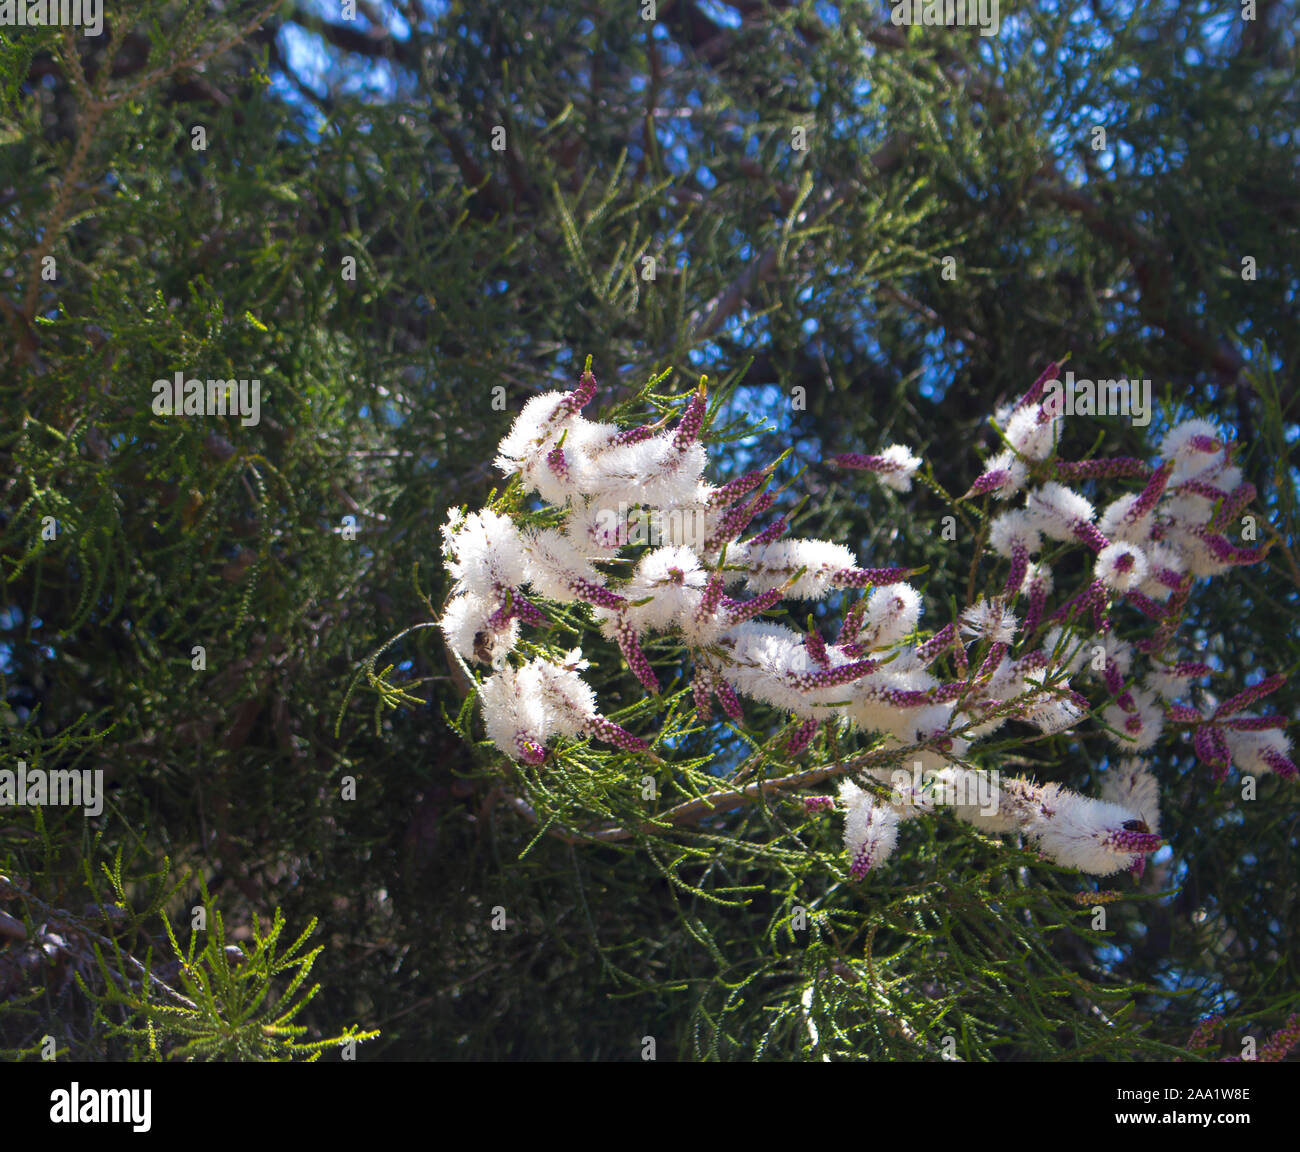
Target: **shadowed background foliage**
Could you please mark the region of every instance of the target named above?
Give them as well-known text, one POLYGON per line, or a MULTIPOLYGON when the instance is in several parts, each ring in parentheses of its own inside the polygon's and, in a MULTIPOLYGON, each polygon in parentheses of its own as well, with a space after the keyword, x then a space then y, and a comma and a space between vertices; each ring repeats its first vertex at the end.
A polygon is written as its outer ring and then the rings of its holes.
MULTIPOLYGON (((1296 292, 1300 277, 1295 4, 1261 2, 1251 23, 1234 3, 1002 3, 1000 32, 892 26, 885 3, 682 2, 602 4, 361 2, 351 22, 332 4, 124 2, 96 40, 55 30, 0 28, 0 564, 3 765, 103 769, 106 811, 0 809, 0 1049, 35 1056, 45 1035, 75 1058, 297 1055, 242 1008, 239 972, 283 998, 288 980, 256 945, 278 907, 291 940, 317 920, 304 1042, 372 1029, 361 1059, 638 1058, 652 1036, 660 1058, 933 1058, 948 1034, 964 1059, 1170 1059, 1208 1012, 1226 1017, 1204 1054, 1237 1053, 1240 1035, 1266 1036, 1297 1010, 1296 786, 1266 778, 1254 804, 1211 782, 1185 741, 1166 742, 1156 763, 1171 853, 1139 884, 1122 876, 1106 935, 1089 930, 1091 882, 937 821, 912 835, 884 873, 859 886, 836 880, 837 831, 775 804, 601 848, 541 836, 514 808, 499 756, 456 735, 463 699, 433 628, 407 633, 378 660, 383 689, 351 680, 381 644, 434 616, 447 591, 437 530, 451 505, 478 507, 501 480, 490 461, 515 412, 536 391, 571 386, 590 354, 606 408, 673 368, 657 392, 685 396, 703 372, 726 399, 714 428, 766 417, 773 434, 712 451, 715 480, 792 450, 784 508, 810 493, 797 533, 845 541, 869 564, 928 565, 925 622, 936 628, 965 596, 973 539, 951 548, 932 528, 944 504, 930 488, 885 495, 822 465, 825 454, 910 444, 949 494, 965 492, 996 440, 985 416, 1065 353, 1078 377, 1148 377, 1165 408, 1146 431, 1122 420, 1070 421, 1063 452, 1149 454, 1148 434, 1196 411, 1235 431, 1271 549, 1266 561, 1197 588, 1191 644, 1220 662, 1229 688, 1297 667, 1296 292), (158 417, 150 385, 176 374, 261 380, 262 419, 158 417), (134 956, 192 1004, 144 995, 134 956), (172 954, 165 925, 207 951, 188 971, 172 954), (798 903, 817 912, 806 932, 785 926, 798 903)), ((1038 774, 1095 794, 1104 742, 1089 736, 1030 749, 1038 774)), ((596 812, 618 805, 602 791, 641 773, 628 759, 600 757, 574 803, 596 812)), ((643 692, 618 660, 605 660, 602 709, 635 705, 643 692)), ((732 730, 684 735, 681 759, 744 754, 732 730)), ((1296 715, 1293 682, 1270 710, 1296 715)))

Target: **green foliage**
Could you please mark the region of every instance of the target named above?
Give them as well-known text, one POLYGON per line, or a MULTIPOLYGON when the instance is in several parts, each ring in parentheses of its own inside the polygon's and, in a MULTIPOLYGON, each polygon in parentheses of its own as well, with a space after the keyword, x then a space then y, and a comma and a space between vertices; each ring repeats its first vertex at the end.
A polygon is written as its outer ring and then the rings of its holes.
MULTIPOLYGON (((1294 128, 1300 109, 1292 2, 1265 6, 1259 29, 1241 24, 1238 5, 1003 5, 998 38, 890 26, 876 2, 735 4, 736 28, 684 1, 643 22, 635 5, 398 4, 410 32, 365 31, 294 4, 127 0, 98 41, 44 29, 0 29, 0 765, 103 771, 105 811, 0 809, 0 910, 23 922, 26 941, 0 936, 0 1048, 29 1056, 52 1034, 62 1059, 304 1058, 379 1032, 359 1058, 639 1058, 641 1037, 657 1036, 660 1059, 935 1058, 950 1034, 962 1059, 1168 1059, 1207 1012, 1223 1013, 1225 1038, 1271 1030, 1297 1008, 1296 791, 1268 780, 1255 803, 1209 781, 1180 744, 1157 766, 1173 859, 1117 899, 952 823, 910 829, 890 874, 847 884, 836 829, 770 794, 678 824, 673 809, 871 746, 781 756, 782 716, 753 712, 753 732, 695 726, 678 684, 652 702, 606 645, 602 710, 656 739, 656 807, 640 800, 642 761, 578 741, 545 770, 511 769, 482 740, 466 670, 447 659, 432 621, 447 592, 437 533, 449 507, 523 506, 492 465, 495 446, 528 396, 572 383, 590 352, 606 419, 659 418, 707 371, 718 479, 785 456, 775 474, 796 533, 845 541, 867 562, 926 566, 927 622, 968 597, 983 510, 952 503, 997 444, 983 417, 1066 350, 1080 376, 1146 375, 1172 415, 1202 412, 1237 430, 1269 559, 1195 593, 1200 648, 1223 663, 1218 689, 1300 665, 1295 389, 1286 382, 1300 351, 1294 128), (261 380, 261 421, 155 415, 150 384, 176 374, 261 380), (925 484, 870 499, 821 459, 899 440, 928 460, 925 484), (43 923, 58 921, 70 958, 25 967, 43 923), (306 64, 284 29, 323 47, 320 66, 306 64), (1109 930, 1091 929, 1091 899, 1106 902, 1109 930), (951 510, 961 547, 931 530, 951 510), (316 923, 318 944, 280 939, 316 923), (182 930, 201 904, 208 932, 182 930), (592 826, 630 832, 591 844, 592 826)), ((1094 792, 1101 745, 1057 739, 1031 745, 1018 768, 1094 792)), ((1141 429, 1105 422, 1069 430, 1066 454, 1146 451, 1141 429)), ((557 611, 556 641, 575 643, 584 620, 557 611)), ((1276 710, 1298 713, 1294 676, 1276 710)))

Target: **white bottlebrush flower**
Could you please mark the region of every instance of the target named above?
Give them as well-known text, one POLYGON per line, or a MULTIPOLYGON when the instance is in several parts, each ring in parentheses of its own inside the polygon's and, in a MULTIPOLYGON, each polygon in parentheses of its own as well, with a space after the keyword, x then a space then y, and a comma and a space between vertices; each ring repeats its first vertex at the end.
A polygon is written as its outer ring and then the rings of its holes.
POLYGON ((628 585, 619 591, 630 603, 626 611, 629 619, 638 632, 667 630, 678 623, 691 620, 700 602, 708 577, 695 553, 687 547, 661 547, 646 553, 639 561, 628 585), (635 603, 647 598, 650 602, 642 604, 635 603))
POLYGON ((1140 498, 1140 493, 1130 493, 1116 499, 1104 509, 1097 525, 1104 536, 1112 540, 1144 545, 1149 538, 1154 514, 1150 511, 1133 519, 1131 515, 1140 498))
POLYGON ((1084 711, 1070 699, 1062 696, 1054 696, 1049 693, 1042 693, 1039 698, 1028 707, 1024 718, 1045 734, 1052 735, 1073 729, 1085 715, 1084 711))
POLYGON ((481 660, 495 665, 516 646, 519 636, 519 622, 516 616, 501 624, 497 603, 492 600, 474 595, 466 594, 452 597, 444 607, 440 625, 449 647, 467 661, 481 660))
MULTIPOLYGON (((761 593, 780 587, 801 569, 807 569, 786 593, 790 599, 819 599, 835 588, 834 578, 837 573, 857 566, 856 556, 846 546, 815 539, 778 540, 749 552, 747 586, 752 592, 761 593)), ((732 555, 728 549, 728 563, 732 555)))
POLYGON ((921 597, 918 591, 905 582, 876 587, 870 594, 865 613, 865 624, 859 639, 870 649, 882 648, 901 640, 916 628, 921 612, 921 597))
POLYGON ((521 537, 521 554, 526 562, 528 581, 542 596, 564 602, 581 599, 596 603, 610 599, 611 595, 605 587, 606 579, 586 558, 572 539, 556 529, 530 530, 521 537))
POLYGON ((1141 751, 1151 747, 1156 742, 1163 728, 1164 714, 1155 693, 1143 687, 1130 692, 1135 706, 1134 711, 1127 711, 1117 703, 1106 708, 1101 716, 1104 722, 1119 735, 1108 733, 1115 744, 1124 749, 1141 751))
POLYGON ((1017 548, 1031 557, 1042 549, 1042 535, 1027 511, 1018 509, 1005 511, 992 521, 988 542, 996 554, 1010 560, 1017 548))
POLYGON ((1197 418, 1184 421, 1173 427, 1164 437, 1160 452, 1164 459, 1176 461, 1170 482, 1175 485, 1202 472, 1214 464, 1222 451, 1223 443, 1219 430, 1210 421, 1197 418))
POLYGON ((1102 799, 1136 815, 1147 827, 1151 833, 1158 833, 1160 821, 1158 782, 1140 759, 1129 758, 1110 768, 1105 775, 1102 792, 1102 799))
POLYGON ((548 737, 547 712, 541 683, 535 669, 530 665, 522 669, 506 666, 478 686, 488 736, 501 751, 514 760, 537 764, 544 760, 544 748, 548 737))
POLYGON ((588 495, 613 503, 643 504, 658 508, 670 508, 691 504, 699 489, 706 460, 705 448, 697 440, 679 451, 672 434, 661 434, 646 439, 609 448, 592 457, 584 479, 589 488, 588 495))
POLYGON ((1107 875, 1133 867, 1134 862, 1157 845, 1158 837, 1147 829, 1137 814, 1119 805, 1082 796, 1051 783, 1042 789, 1037 813, 1028 820, 1024 829, 1044 854, 1061 865, 1097 875, 1107 875))
POLYGON ((1053 590, 1054 584, 1051 568, 1047 564, 1030 562, 1027 566, 1025 577, 1021 587, 1023 591, 1032 593, 1036 591, 1044 596, 1049 595, 1053 590))
POLYGON ((626 506, 608 505, 597 501, 584 499, 575 503, 564 529, 566 535, 580 554, 591 557, 617 555, 621 548, 627 546, 632 529, 629 523, 632 510, 626 506))
POLYGON ((874 472, 881 483, 897 492, 907 492, 911 490, 913 476, 922 463, 921 459, 912 454, 904 445, 894 444, 886 448, 880 455, 885 465, 874 472))
POLYGON ((1050 482, 1028 493, 1026 507, 1035 524, 1045 536, 1062 542, 1074 538, 1077 525, 1090 523, 1095 513, 1087 498, 1057 482, 1050 482))
POLYGON ((1103 634, 1094 634, 1083 641, 1080 664, 1077 673, 1099 679, 1103 677, 1108 665, 1113 664, 1122 677, 1127 675, 1131 667, 1134 651, 1131 644, 1111 631, 1103 634))
POLYGON ((1285 731, 1278 729, 1246 730, 1225 728, 1221 731, 1230 752, 1232 762, 1240 772, 1261 774, 1278 770, 1278 766, 1270 762, 1269 754, 1284 761, 1289 756, 1291 742, 1285 731))
POLYGON ((982 598, 962 614, 962 631, 992 643, 1010 644, 1014 640, 1019 624, 1018 618, 998 600, 986 600, 982 598))
POLYGON ((531 661, 528 667, 536 679, 546 716, 548 734, 574 737, 583 732, 591 719, 597 715, 596 699, 593 691, 578 673, 590 663, 581 658, 581 649, 570 651, 563 665, 538 658, 531 661))
POLYGON ((1035 460, 1045 460, 1051 453, 1058 439, 1063 416, 1059 414, 1048 416, 1037 403, 1017 409, 1012 415, 1005 428, 1006 439, 1020 455, 1035 460))
POLYGON ((994 478, 997 482, 985 489, 993 494, 996 499, 1005 500, 1022 490, 1028 478, 1027 466, 1013 451, 1007 449, 993 457, 986 463, 984 476, 994 478))
POLYGON ((517 587, 525 581, 527 572, 520 535, 512 520, 493 511, 485 509, 468 515, 454 524, 450 521, 443 527, 445 550, 449 557, 447 568, 455 580, 454 591, 489 597, 503 589, 517 587))
POLYGON ((1150 598, 1159 602, 1167 600, 1174 590, 1159 576, 1164 571, 1179 576, 1186 570, 1186 562, 1180 554, 1167 544, 1160 542, 1149 542, 1143 546, 1148 562, 1148 574, 1146 580, 1138 587, 1140 592, 1150 598))
POLYGON ((901 820, 932 813, 935 807, 932 789, 934 770, 928 771, 919 758, 908 764, 900 765, 894 768, 880 768, 866 771, 867 775, 888 790, 888 806, 894 809, 901 820))
POLYGON ((1185 572, 1197 578, 1209 578, 1227 572, 1232 566, 1229 562, 1217 559, 1203 540, 1187 529, 1176 523, 1168 529, 1163 542, 1176 552, 1183 564, 1185 572))
POLYGON ((844 841, 850 860, 850 875, 855 879, 861 879, 871 870, 887 860, 896 846, 900 816, 893 809, 876 801, 871 795, 847 779, 839 786, 839 799, 845 810, 844 841))
POLYGON ((951 809, 956 817, 985 832, 1002 833, 1013 831, 1018 825, 1017 812, 1004 796, 998 774, 950 765, 936 774, 934 794, 939 802, 951 809))
POLYGON ((555 440, 568 415, 567 408, 561 409, 569 395, 565 392, 553 391, 532 397, 526 402, 513 423, 510 431, 499 443, 496 464, 507 476, 520 470, 527 462, 545 454, 545 447, 555 440))
POLYGON ((1140 586, 1146 578, 1148 571, 1147 559, 1142 549, 1134 544, 1117 540, 1104 548, 1097 554, 1094 567, 1094 576, 1106 586, 1120 592, 1130 591, 1140 586))

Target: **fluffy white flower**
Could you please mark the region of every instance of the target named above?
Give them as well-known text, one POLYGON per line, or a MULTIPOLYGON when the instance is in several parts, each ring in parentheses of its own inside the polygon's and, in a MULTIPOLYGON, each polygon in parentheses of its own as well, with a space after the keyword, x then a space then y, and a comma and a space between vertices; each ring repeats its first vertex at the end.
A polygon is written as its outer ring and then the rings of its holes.
POLYGON ((851 860, 850 875, 858 880, 885 861, 892 853, 897 843, 899 814, 890 807, 880 804, 868 793, 850 781, 842 781, 839 790, 839 798, 845 808, 844 843, 851 860))
POLYGON ((1225 728, 1222 732, 1230 753, 1232 761, 1242 773, 1265 773, 1277 770, 1265 756, 1270 752, 1279 757, 1288 757, 1291 741, 1285 732, 1278 729, 1244 730, 1225 728))
POLYGON ((1147 577, 1148 567, 1146 556, 1136 544, 1117 540, 1101 550, 1096 557, 1094 568, 1094 576, 1108 587, 1121 592, 1130 591, 1140 586, 1147 577))
MULTIPOLYGON (((835 575, 858 564, 855 556, 846 546, 815 539, 776 540, 760 548, 750 550, 747 560, 749 571, 746 581, 748 589, 759 593, 780 587, 802 568, 807 569, 786 593, 790 599, 815 599, 823 597, 833 589, 835 575)), ((732 555, 728 549, 728 563, 732 555)))
POLYGON ((1028 477, 1028 470, 1023 460, 1016 456, 1014 452, 1008 449, 1000 453, 988 461, 985 468, 985 476, 994 473, 1006 473, 999 484, 990 490, 997 499, 1006 500, 1022 489, 1028 477))
POLYGON ((666 630, 678 622, 690 620, 699 604, 707 581, 707 575, 695 553, 686 547, 661 547, 646 553, 639 562, 628 585, 619 590, 631 603, 625 612, 637 631, 666 630), (649 597, 648 604, 635 603, 649 597))
POLYGON ((615 504, 620 501, 663 508, 687 505, 694 500, 701 484, 706 455, 703 445, 696 440, 683 450, 677 449, 672 434, 661 434, 644 440, 608 448, 592 458, 584 477, 591 496, 615 504))
POLYGON ((1148 560, 1148 577, 1138 588, 1141 593, 1158 602, 1162 602, 1168 599, 1174 589, 1159 579, 1159 573, 1163 570, 1180 575, 1186 570, 1186 563, 1182 556, 1171 547, 1161 542, 1150 542, 1143 547, 1148 560))
POLYGON ((1154 513, 1150 511, 1134 519, 1131 515, 1140 498, 1139 493, 1131 493, 1120 497, 1105 508, 1099 520, 1098 526, 1103 535, 1114 541, 1124 541, 1135 544, 1144 544, 1149 538, 1154 513))
POLYGON ((1071 700, 1065 697, 1054 697, 1049 694, 1044 693, 1036 703, 1032 704, 1026 713, 1025 719, 1045 734, 1051 735, 1073 729, 1086 713, 1071 700))
POLYGON ((604 587, 605 577, 595 569, 571 539, 555 529, 533 529, 521 538, 523 556, 526 557, 528 581, 540 594, 551 599, 566 601, 574 600, 579 586, 604 587))
POLYGON ((455 581, 455 592, 466 592, 486 597, 501 589, 518 587, 527 577, 521 537, 512 520, 505 516, 485 509, 443 526, 444 550, 450 558, 447 566, 455 581))
POLYGON ((488 736, 501 751, 513 759, 539 763, 548 736, 547 713, 539 678, 531 664, 521 669, 506 666, 478 686, 488 736))
POLYGON ((1048 417, 1038 403, 1017 409, 1012 415, 1005 428, 1007 439, 1020 455, 1036 460, 1047 459, 1057 441, 1063 417, 1060 413, 1048 417))
POLYGON ((1102 715, 1103 721, 1120 735, 1110 734, 1112 741, 1120 747, 1126 749, 1144 750, 1151 747, 1157 740, 1163 727, 1164 715, 1154 692, 1144 688, 1135 690, 1131 693, 1136 709, 1131 712, 1126 711, 1117 703, 1106 708, 1102 715))
POLYGON ((1074 537, 1076 525, 1090 523, 1095 512, 1086 498, 1057 482, 1050 482, 1028 493, 1026 507, 1035 524, 1044 535, 1052 539, 1066 541, 1074 537))
POLYGON ((1197 418, 1184 421, 1173 427, 1166 435, 1162 443, 1161 452, 1163 458, 1175 460, 1175 467, 1171 477, 1171 484, 1177 484, 1202 472, 1215 463, 1222 449, 1222 440, 1218 429, 1207 420, 1197 418))
POLYGON ((1025 830, 1036 842, 1041 851, 1059 864, 1097 875, 1107 875, 1129 868, 1148 847, 1135 851, 1127 845, 1149 834, 1126 826, 1140 823, 1140 817, 1119 805, 1082 796, 1053 783, 1042 788, 1039 812, 1027 824, 1025 830))
POLYGON ((937 773, 934 792, 936 802, 949 807, 958 818, 986 832, 1003 833, 1014 830, 1018 825, 1017 813, 1004 797, 998 774, 951 765, 937 773))
POLYGON ((1099 678, 1104 675, 1107 664, 1113 663, 1121 676, 1126 676, 1131 668, 1134 650, 1131 644, 1119 637, 1113 631, 1103 634, 1095 634, 1085 640, 1081 654, 1082 658, 1078 671, 1085 675, 1099 678))
POLYGON ((994 643, 1004 643, 1009 644, 1013 641, 1019 626, 1019 621, 1013 613, 996 599, 991 601, 982 598, 962 614, 962 631, 969 634, 994 643))
POLYGON ((1129 758, 1105 772, 1101 799, 1136 815, 1147 827, 1151 833, 1158 833, 1160 820, 1158 783, 1140 759, 1129 758))
POLYGON ((901 640, 915 629, 921 613, 921 597, 918 591, 905 582, 876 587, 870 594, 865 613, 865 625, 859 638, 869 649, 882 648, 901 640))
POLYGON ((492 620, 498 608, 494 601, 471 594, 453 596, 444 607, 440 625, 449 647, 467 661, 482 659, 495 665, 517 644, 519 635, 519 620, 513 617, 503 625, 492 620))
POLYGON ((1048 595, 1052 592, 1054 585, 1052 573, 1050 567, 1043 563, 1035 563, 1031 562, 1027 566, 1025 578, 1021 589, 1028 592, 1037 588, 1044 595, 1048 595))
POLYGON ((995 554, 1010 560, 1017 547, 1032 556, 1042 548, 1042 536, 1028 512, 1024 510, 1009 510, 999 515, 991 524, 989 542, 995 554))
POLYGON ((888 466, 875 473, 881 483, 898 492, 907 492, 911 490, 912 477, 923 462, 903 445, 895 444, 886 448, 880 455, 882 459, 888 462, 888 466))

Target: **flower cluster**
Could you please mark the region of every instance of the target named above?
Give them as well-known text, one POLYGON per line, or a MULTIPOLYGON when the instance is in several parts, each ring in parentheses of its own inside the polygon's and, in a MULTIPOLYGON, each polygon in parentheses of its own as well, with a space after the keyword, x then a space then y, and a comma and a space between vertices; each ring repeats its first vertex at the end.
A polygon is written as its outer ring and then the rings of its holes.
MULTIPOLYGON (((496 466, 557 512, 549 527, 523 527, 499 511, 453 512, 443 529, 444 553, 455 586, 440 623, 451 650, 494 668, 479 688, 488 736, 511 759, 539 766, 552 739, 585 736, 639 752, 649 745, 598 714, 579 650, 557 663, 538 657, 517 668, 509 661, 524 627, 550 623, 533 599, 582 604, 650 693, 661 687, 643 646, 649 636, 670 633, 689 650, 697 717, 708 723, 716 703, 732 721, 743 722, 743 697, 784 710, 796 724, 787 752, 802 754, 827 721, 875 735, 929 775, 927 785, 877 795, 882 779, 844 780, 839 795, 852 874, 860 877, 890 856, 902 821, 934 810, 936 795, 973 789, 988 802, 951 804, 956 815, 989 832, 1020 832, 1055 862, 1098 874, 1140 867, 1159 841, 1155 780, 1137 759, 1111 769, 1102 801, 1020 778, 999 781, 964 764, 971 746, 1013 720, 1048 734, 1069 731, 1096 709, 1072 679, 1105 694, 1100 719, 1120 753, 1148 751, 1167 727, 1187 726, 1197 755, 1221 777, 1233 763, 1244 771, 1295 775, 1283 718, 1244 712, 1282 682, 1274 675, 1204 714, 1187 701, 1190 685, 1213 671, 1179 650, 1176 634, 1193 582, 1259 559, 1260 553, 1232 544, 1222 532, 1253 497, 1216 428, 1202 419, 1180 423, 1165 437, 1159 466, 1128 458, 1064 462, 1058 453, 1063 416, 1043 400, 1053 363, 1021 400, 993 417, 1005 444, 965 496, 1024 501, 991 518, 988 547, 1009 566, 999 594, 977 601, 925 639, 917 635, 923 601, 906 567, 865 568, 843 544, 787 537, 786 517, 755 525, 774 506, 773 464, 716 486, 704 478, 706 398, 703 380, 672 429, 665 422, 626 430, 582 416, 597 387, 588 369, 573 392, 543 394, 528 401, 500 446, 496 466), (757 616, 786 599, 811 600, 868 589, 848 605, 835 640, 757 616), (1137 478, 1143 487, 1120 495, 1098 514, 1076 481, 1137 478), (1053 569, 1071 548, 1091 555, 1087 579, 1063 595, 1053 569), (1121 640, 1114 625, 1121 604, 1155 624, 1144 641, 1121 640), (657 545, 629 557, 631 515, 648 520, 657 545), (612 578, 605 569, 636 560, 630 571, 612 578)), ((905 447, 893 444, 879 454, 834 456, 831 466, 868 471, 895 491, 907 491, 922 462, 905 447)), ((813 809, 833 806, 823 797, 810 799, 813 809)))

